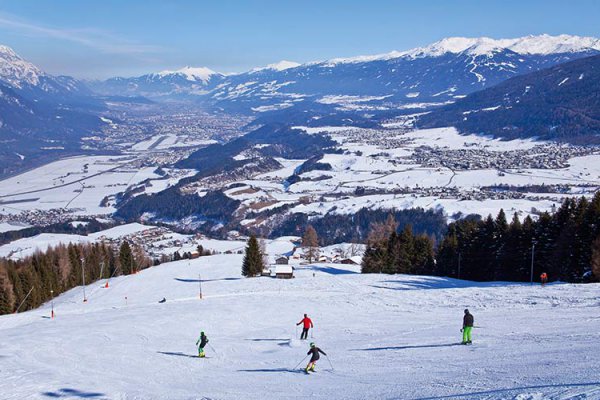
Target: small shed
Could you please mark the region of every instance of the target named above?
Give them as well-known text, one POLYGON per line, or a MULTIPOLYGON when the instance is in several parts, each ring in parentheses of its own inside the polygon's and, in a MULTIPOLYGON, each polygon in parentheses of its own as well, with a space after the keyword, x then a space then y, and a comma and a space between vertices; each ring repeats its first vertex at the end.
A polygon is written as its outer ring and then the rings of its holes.
POLYGON ((275 269, 275 277, 278 279, 289 279, 294 278, 293 271, 293 267, 289 265, 277 265, 275 269))
POLYGON ((282 257, 278 257, 275 261, 275 264, 278 265, 288 265, 288 258, 284 256, 280 256, 282 257))
POLYGON ((339 262, 342 264, 353 265, 357 265, 361 264, 362 258, 359 256, 354 256, 352 257, 343 259, 339 262))

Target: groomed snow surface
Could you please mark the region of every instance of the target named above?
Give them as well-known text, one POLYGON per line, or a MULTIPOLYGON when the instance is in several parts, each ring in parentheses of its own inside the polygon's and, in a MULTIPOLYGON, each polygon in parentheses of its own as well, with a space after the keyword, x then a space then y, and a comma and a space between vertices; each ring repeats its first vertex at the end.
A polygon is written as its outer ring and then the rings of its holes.
POLYGON ((358 274, 358 266, 320 264, 296 268, 296 279, 240 278, 241 255, 220 255, 166 264, 130 276, 113 279, 106 290, 100 281, 87 287, 88 303, 82 303, 82 288, 77 288, 55 299, 56 319, 50 319, 50 304, 26 313, 0 317, 0 391, 2 399, 92 398, 101 399, 279 399, 303 398, 328 399, 600 399, 599 354, 600 318, 597 314, 600 286, 556 284, 544 287, 504 283, 479 284, 442 278, 358 274), (335 370, 324 356, 318 363, 316 374, 308 375, 294 367, 307 354, 308 342, 297 340, 296 324, 306 311, 316 324, 312 340, 328 354, 335 370), (459 346, 463 309, 470 308, 476 320, 472 346, 459 346), (195 342, 202 329, 210 339, 206 360, 196 358, 195 342), (203 300, 199 300, 198 274, 202 275, 203 300))

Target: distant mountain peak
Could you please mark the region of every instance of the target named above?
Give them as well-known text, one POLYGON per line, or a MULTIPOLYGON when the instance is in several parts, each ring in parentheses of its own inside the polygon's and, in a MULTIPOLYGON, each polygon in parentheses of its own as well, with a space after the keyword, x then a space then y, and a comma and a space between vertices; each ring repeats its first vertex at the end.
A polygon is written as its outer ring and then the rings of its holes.
POLYGON ((600 39, 596 38, 562 34, 554 36, 545 34, 509 39, 495 39, 487 37, 470 38, 464 37, 451 37, 445 38, 426 46, 403 51, 394 51, 383 54, 362 56, 347 58, 336 58, 325 62, 326 66, 341 63, 355 63, 402 58, 438 57, 448 53, 458 54, 464 52, 470 55, 485 55, 504 50, 510 50, 518 54, 545 55, 564 53, 572 53, 590 51, 600 51, 600 39))
POLYGON ((168 70, 162 71, 157 74, 158 76, 163 77, 171 75, 180 75, 185 77, 189 81, 201 81, 205 83, 208 82, 213 75, 223 75, 206 67, 191 67, 187 66, 175 71, 168 70))
POLYGON ((13 56, 17 56, 17 55, 12 48, 5 45, 0 45, 0 54, 4 54, 13 56))
POLYGON ((269 64, 264 67, 259 67, 252 70, 249 72, 256 72, 266 70, 282 71, 288 69, 297 67, 303 65, 301 64, 296 62, 285 60, 278 61, 280 62, 269 64))
POLYGON ((7 46, 0 45, 0 81, 3 81, 16 88, 21 88, 25 85, 37 86, 40 82, 40 77, 45 74, 36 66, 20 57, 13 49, 7 46))

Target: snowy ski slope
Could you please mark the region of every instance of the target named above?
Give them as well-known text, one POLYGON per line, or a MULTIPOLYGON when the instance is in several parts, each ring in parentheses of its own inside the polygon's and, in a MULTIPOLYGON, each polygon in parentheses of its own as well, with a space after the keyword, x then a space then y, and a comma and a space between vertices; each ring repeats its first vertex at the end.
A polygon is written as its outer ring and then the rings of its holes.
POLYGON ((23 314, 0 317, 0 398, 5 399, 95 398, 102 399, 287 399, 302 397, 321 399, 541 399, 600 398, 600 380, 597 373, 600 357, 598 353, 600 286, 558 284, 545 287, 499 283, 480 284, 441 278, 358 274, 358 266, 332 265, 299 266, 294 280, 277 280, 269 278, 240 279, 241 255, 221 255, 161 265, 135 275, 112 280, 107 290, 98 282, 87 287, 89 303, 82 303, 82 288, 76 288, 54 300, 57 317, 49 320, 50 305, 23 314), (317 373, 309 376, 293 367, 305 356, 309 343, 298 341, 295 324, 306 311, 315 321, 314 341, 330 356, 334 371, 324 357, 318 364, 317 373), (475 316, 474 346, 458 346, 463 308, 468 307, 475 316), (211 340, 206 359, 194 358, 196 338, 203 329, 211 340), (202 278, 203 300, 199 299, 198 273, 202 278), (157 303, 165 296, 167 303, 157 303))

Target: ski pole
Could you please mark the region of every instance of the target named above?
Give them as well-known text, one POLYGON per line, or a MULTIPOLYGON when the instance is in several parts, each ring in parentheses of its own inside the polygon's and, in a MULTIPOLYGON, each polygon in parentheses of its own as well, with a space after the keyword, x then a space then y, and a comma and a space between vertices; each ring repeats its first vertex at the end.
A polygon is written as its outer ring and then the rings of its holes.
POLYGON ((331 367, 332 371, 334 371, 334 368, 330 360, 330 359, 326 354, 326 357, 331 367))
POLYGON ((305 356, 293 369, 295 370, 301 363, 303 363, 308 356, 309 355, 305 356))
POLYGON ((209 344, 211 343, 207 343, 208 346, 212 349, 215 354, 219 354, 218 353, 212 346, 212 345, 209 344))
POLYGON ((297 335, 298 329, 298 325, 296 325, 295 328, 295 338, 298 338, 298 333, 297 335))

